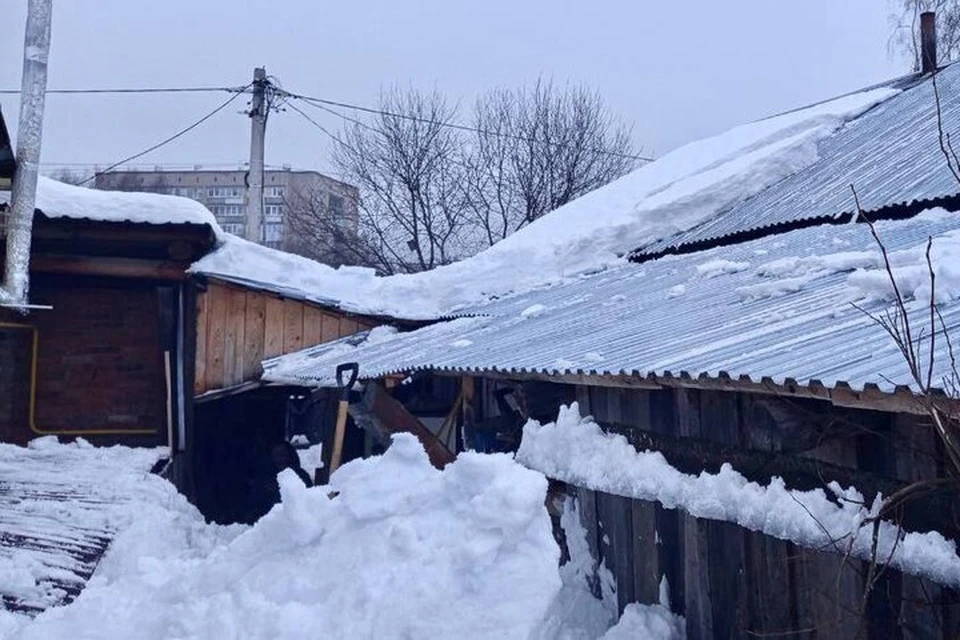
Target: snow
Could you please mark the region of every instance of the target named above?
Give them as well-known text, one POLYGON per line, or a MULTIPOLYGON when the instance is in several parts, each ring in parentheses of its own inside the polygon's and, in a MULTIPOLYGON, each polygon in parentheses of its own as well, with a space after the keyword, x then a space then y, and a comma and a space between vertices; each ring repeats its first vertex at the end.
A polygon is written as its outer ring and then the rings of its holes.
POLYGON ((547 311, 547 307, 542 304, 534 304, 524 309, 519 315, 523 318, 533 318, 538 317, 542 315, 547 311))
POLYGON ((149 193, 110 191, 97 190, 66 184, 40 175, 38 179, 36 208, 49 218, 63 218, 86 219, 108 222, 125 222, 155 224, 192 224, 207 225, 218 235, 223 234, 213 214, 202 204, 189 198, 149 193))
MULTIPOLYGON (((561 408, 556 422, 542 425, 532 420, 525 425, 517 461, 552 478, 589 489, 642 500, 659 502, 666 508, 679 508, 695 517, 736 523, 743 527, 809 548, 832 551, 864 559, 870 558, 873 528, 869 520, 878 513, 883 496, 866 499, 854 488, 843 488, 835 483, 828 485, 833 497, 821 490, 801 491, 788 489, 782 479, 774 477, 766 487, 747 480, 727 463, 715 474, 704 472, 697 476, 685 474, 672 467, 659 452, 639 452, 621 435, 605 433, 590 417, 581 417, 578 404, 561 408)), ((889 558, 889 564, 907 573, 927 578, 953 588, 960 586, 960 562, 955 543, 936 532, 904 532, 891 522, 882 521, 879 528, 877 558, 889 558)))
POLYGON ((679 284, 671 287, 667 292, 667 298, 670 299, 676 298, 682 296, 686 293, 686 286, 683 284, 679 284))
POLYGON ((531 640, 591 640, 601 637, 617 618, 617 602, 614 576, 604 565, 598 565, 590 551, 585 528, 581 524, 578 502, 570 496, 564 502, 560 519, 570 557, 569 561, 560 567, 561 588, 531 640))
POLYGON ((618 623, 602 636, 602 640, 635 640, 641 638, 645 640, 686 640, 686 635, 685 621, 682 617, 672 613, 668 608, 660 604, 652 605, 646 605, 631 603, 625 609, 618 623))
POLYGON ((305 300, 355 313, 409 319, 426 319, 434 317, 437 310, 418 311, 418 305, 408 291, 388 286, 389 279, 378 277, 373 269, 347 266, 336 268, 304 257, 263 246, 230 234, 223 234, 219 247, 190 266, 190 272, 273 291, 288 297, 305 300))
POLYGON ((485 299, 562 280, 624 262, 624 254, 718 216, 727 208, 817 161, 817 142, 830 135, 854 117, 898 93, 895 89, 881 88, 850 95, 806 108, 738 127, 714 137, 691 143, 559 208, 470 259, 418 274, 403 274, 384 279, 393 296, 404 290, 419 315, 441 315, 485 299))
POLYGON ((72 605, 47 611, 31 622, 18 616, 0 617, 0 634, 25 640, 56 638, 138 639, 263 638, 528 638, 541 624, 562 585, 557 565, 559 553, 544 504, 546 478, 515 463, 510 456, 465 453, 441 472, 432 467, 416 438, 401 433, 383 456, 345 463, 333 476, 330 485, 307 489, 291 471, 280 474, 282 502, 252 527, 209 525, 167 485, 156 493, 158 500, 129 505, 139 516, 118 535, 93 580, 72 605))
MULTIPOLYGON (((934 302, 941 304, 949 303, 960 298, 960 230, 953 230, 931 239, 930 258, 936 277, 935 281, 934 302)), ((927 243, 906 249, 890 252, 888 257, 898 287, 905 300, 915 300, 928 304, 931 298, 930 272, 926 259, 927 243)), ((892 300, 895 296, 890 277, 878 253, 873 263, 863 265, 848 277, 848 284, 851 290, 851 298, 858 300, 892 300)), ((939 212, 930 212, 928 216, 935 216, 939 212)))
POLYGON ((697 274, 705 278, 710 278, 725 274, 731 274, 746 270, 750 267, 750 263, 746 262, 731 261, 724 259, 714 259, 696 266, 696 270, 697 274))
POLYGON ((683 147, 561 207, 473 257, 423 273, 376 277, 372 271, 331 267, 224 235, 222 247, 193 266, 193 272, 259 285, 278 292, 359 313, 410 319, 434 319, 499 296, 573 278, 581 274, 623 263, 626 253, 715 217, 734 204, 817 161, 817 142, 876 104, 895 95, 897 90, 882 88, 854 94, 735 128, 722 134, 683 147))

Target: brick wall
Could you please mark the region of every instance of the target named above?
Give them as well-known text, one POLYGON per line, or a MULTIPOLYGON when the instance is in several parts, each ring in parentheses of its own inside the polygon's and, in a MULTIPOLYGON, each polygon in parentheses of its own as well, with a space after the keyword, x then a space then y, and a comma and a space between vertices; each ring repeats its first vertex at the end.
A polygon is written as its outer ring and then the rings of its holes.
MULTIPOLYGON (((53 305, 53 310, 34 311, 22 321, 36 326, 40 332, 36 408, 36 423, 38 429, 71 432, 90 430, 154 430, 162 440, 166 434, 166 391, 157 288, 141 282, 124 285, 64 278, 37 280, 32 286, 32 301, 53 305)), ((35 436, 26 427, 11 440, 21 441, 35 436)), ((149 436, 137 436, 136 441, 158 440, 149 436)), ((106 439, 126 441, 122 435, 106 439)))

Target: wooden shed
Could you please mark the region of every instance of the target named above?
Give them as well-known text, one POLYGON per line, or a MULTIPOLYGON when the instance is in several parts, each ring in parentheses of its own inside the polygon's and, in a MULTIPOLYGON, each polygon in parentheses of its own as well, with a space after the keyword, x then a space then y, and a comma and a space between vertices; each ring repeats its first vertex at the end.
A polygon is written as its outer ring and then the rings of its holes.
POLYGON ((99 443, 166 444, 183 429, 187 401, 183 380, 190 365, 181 347, 185 326, 182 306, 189 265, 214 245, 211 226, 201 223, 161 224, 48 216, 39 211, 35 218, 31 262, 31 302, 38 307, 24 313, 8 309, 0 309, 0 441, 22 443, 39 436, 83 437, 99 443))

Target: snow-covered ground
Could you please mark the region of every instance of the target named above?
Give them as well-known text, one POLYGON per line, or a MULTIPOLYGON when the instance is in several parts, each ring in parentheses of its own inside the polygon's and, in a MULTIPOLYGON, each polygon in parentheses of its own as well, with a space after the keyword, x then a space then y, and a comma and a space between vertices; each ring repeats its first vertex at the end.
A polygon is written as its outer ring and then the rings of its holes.
MULTIPOLYGON (((589 595, 585 576, 595 571, 575 515, 569 510, 564 518, 574 560, 558 570, 559 551, 545 506, 546 477, 515 463, 510 455, 464 454, 441 472, 432 467, 416 438, 400 433, 384 455, 343 465, 328 486, 306 489, 290 471, 280 475, 282 502, 252 527, 210 525, 162 479, 142 472, 142 451, 119 448, 99 449, 46 443, 47 456, 65 451, 79 461, 85 456, 93 467, 107 459, 115 466, 126 458, 138 472, 124 477, 125 482, 142 484, 146 490, 129 492, 125 512, 136 517, 117 523, 118 533, 92 580, 72 605, 49 609, 34 619, 7 613, 0 614, 0 637, 33 640, 57 638, 137 639, 240 638, 595 638, 607 632, 615 609, 589 595)), ((670 629, 658 620, 672 620, 655 606, 632 611, 624 622, 637 628, 670 629)))

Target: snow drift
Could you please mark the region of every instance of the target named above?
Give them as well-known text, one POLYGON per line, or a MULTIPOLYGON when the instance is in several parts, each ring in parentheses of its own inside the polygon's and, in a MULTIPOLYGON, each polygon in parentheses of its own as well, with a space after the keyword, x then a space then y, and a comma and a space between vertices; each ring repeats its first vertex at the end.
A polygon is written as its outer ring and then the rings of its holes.
POLYGON ((8 636, 32 640, 55 638, 337 638, 527 638, 543 616, 561 585, 557 567, 559 555, 544 504, 546 481, 542 475, 519 466, 507 455, 464 454, 441 472, 433 468, 415 437, 400 433, 384 456, 351 462, 337 471, 330 486, 306 489, 291 471, 280 475, 282 502, 251 528, 206 526, 197 512, 144 509, 142 518, 119 536, 96 577, 72 606, 48 611, 8 636))

